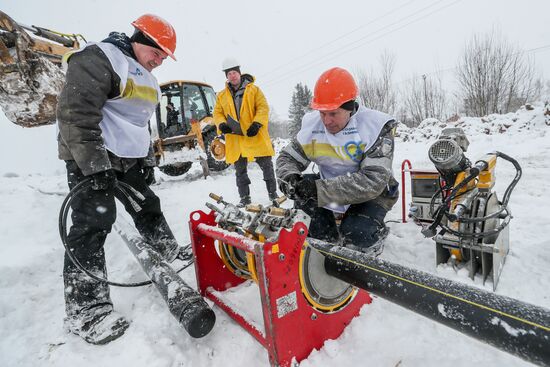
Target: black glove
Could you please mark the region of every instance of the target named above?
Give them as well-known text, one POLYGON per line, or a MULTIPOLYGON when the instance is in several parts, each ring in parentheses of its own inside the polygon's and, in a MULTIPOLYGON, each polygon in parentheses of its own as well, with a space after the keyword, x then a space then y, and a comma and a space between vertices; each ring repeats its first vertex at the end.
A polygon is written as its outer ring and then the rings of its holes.
POLYGON ((305 200, 309 199, 313 199, 317 200, 317 188, 315 182, 317 180, 311 179, 304 179, 298 182, 297 182, 295 187, 296 195, 299 198, 305 200))
POLYGON ((292 174, 283 179, 279 180, 279 188, 281 192, 290 199, 294 199, 295 193, 296 184, 300 181, 302 180, 302 176, 299 174, 292 174))
POLYGON ((227 123, 224 122, 219 125, 219 130, 224 134, 232 133, 232 129, 231 128, 227 123))
POLYGON ((257 135, 259 131, 259 129, 263 126, 261 123, 254 121, 250 126, 247 131, 247 136, 249 137, 253 137, 257 135))
POLYGON ((154 167, 148 166, 142 168, 142 171, 144 179, 147 185, 149 186, 155 183, 156 182, 154 172, 154 167))
POLYGON ((91 176, 93 181, 92 188, 94 190, 106 190, 113 189, 117 184, 117 179, 115 171, 112 169, 96 173, 91 176))

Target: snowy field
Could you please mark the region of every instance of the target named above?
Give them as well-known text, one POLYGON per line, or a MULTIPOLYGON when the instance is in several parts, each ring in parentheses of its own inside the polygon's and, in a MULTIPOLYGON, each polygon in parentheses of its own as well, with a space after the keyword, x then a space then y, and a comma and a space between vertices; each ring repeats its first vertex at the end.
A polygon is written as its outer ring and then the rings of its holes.
MULTIPOLYGON (((115 308, 133 322, 123 337, 105 346, 92 346, 63 329, 64 310, 62 272, 63 251, 58 234, 58 212, 67 190, 63 164, 56 161, 55 127, 25 130, 11 125, 2 114, 0 118, 0 131, 5 139, 22 139, 20 149, 2 151, 2 164, 0 168, 0 283, 0 366, 74 366, 83 367, 114 366, 175 367, 184 366, 269 366, 267 353, 256 341, 222 311, 215 307, 217 322, 211 333, 202 339, 192 339, 175 321, 153 287, 131 288, 111 288, 115 308)), ((473 160, 488 152, 499 150, 517 159, 523 168, 523 176, 511 198, 512 218, 510 232, 510 250, 496 293, 512 297, 550 309, 550 240, 546 236, 550 231, 550 206, 546 190, 550 181, 550 116, 544 117, 542 105, 531 111, 523 110, 502 116, 494 115, 484 119, 468 118, 461 122, 471 143, 467 156, 473 160)), ((337 340, 330 340, 301 363, 301 367, 366 366, 522 366, 528 363, 376 297, 372 304, 363 307, 361 313, 337 340)), ((188 220, 190 212, 203 208, 209 192, 221 194, 228 201, 238 200, 233 168, 204 179, 197 163, 186 175, 175 178, 166 176, 157 171, 157 183, 152 189, 160 196, 166 217, 181 244, 189 243, 188 220)), ((473 283, 464 268, 458 271, 447 265, 435 266, 435 246, 432 240, 423 238, 416 224, 390 222, 391 229, 382 258, 444 277, 492 291, 492 283, 483 284, 478 276, 473 283)), ((415 168, 432 168, 427 156, 427 148, 439 133, 443 124, 428 121, 415 133, 402 128, 397 139, 393 173, 400 179, 401 160, 409 159, 415 168)), ((117 235, 112 233, 107 240, 108 262, 111 279, 121 281, 142 279, 141 270, 117 235)), ((244 285, 233 296, 238 307, 262 324, 256 285, 244 285)), ((497 190, 500 198, 515 173, 512 165, 501 159, 497 164, 497 190)), ((251 165, 253 202, 268 203, 258 166, 251 165)), ((182 273, 183 279, 195 287, 195 274, 192 266, 182 273)), ((388 215, 387 220, 399 221, 402 215, 399 202, 388 215)))

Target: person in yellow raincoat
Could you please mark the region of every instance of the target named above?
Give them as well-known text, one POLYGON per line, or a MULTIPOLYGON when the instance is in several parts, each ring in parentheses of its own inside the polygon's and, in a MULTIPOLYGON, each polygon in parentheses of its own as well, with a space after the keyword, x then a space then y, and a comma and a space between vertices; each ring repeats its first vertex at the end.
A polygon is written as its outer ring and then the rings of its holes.
POLYGON ((269 199, 273 201, 277 198, 277 186, 273 167, 272 158, 274 151, 268 131, 268 115, 269 109, 265 97, 259 87, 254 84, 254 76, 247 74, 241 74, 240 65, 234 58, 226 58, 222 64, 222 70, 228 79, 225 88, 218 93, 214 111, 214 121, 220 132, 225 134, 226 148, 226 163, 235 165, 236 177, 236 182, 240 198, 238 206, 243 207, 251 202, 249 186, 251 182, 247 172, 248 161, 256 161, 262 170, 268 193, 269 199))

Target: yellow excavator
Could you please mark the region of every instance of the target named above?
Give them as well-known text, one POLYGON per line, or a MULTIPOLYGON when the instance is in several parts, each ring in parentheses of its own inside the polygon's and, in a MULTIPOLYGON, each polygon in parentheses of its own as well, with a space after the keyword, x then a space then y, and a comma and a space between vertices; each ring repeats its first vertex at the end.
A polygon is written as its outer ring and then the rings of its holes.
POLYGON ((19 24, 12 19, 6 14, 0 11, 0 105, 9 120, 22 127, 33 127, 56 123, 55 110, 57 103, 57 97, 63 85, 64 75, 60 67, 62 55, 68 51, 80 47, 79 39, 85 41, 80 35, 63 34, 39 27, 19 24))
MULTIPOLYGON (((37 127, 56 123, 57 98, 64 84, 64 73, 61 67, 62 56, 67 52, 81 47, 81 43, 87 43, 81 34, 67 34, 36 26, 29 26, 16 22, 6 14, 0 11, 0 107, 11 122, 23 127, 37 127)), ((151 123, 152 139, 159 168, 168 175, 180 175, 186 172, 194 161, 201 163, 205 175, 209 174, 210 170, 219 171, 229 167, 225 162, 225 147, 224 140, 216 135, 216 130, 212 118, 215 99, 215 93, 212 87, 205 83, 181 80, 161 84, 162 97, 156 113, 156 124, 151 123)))

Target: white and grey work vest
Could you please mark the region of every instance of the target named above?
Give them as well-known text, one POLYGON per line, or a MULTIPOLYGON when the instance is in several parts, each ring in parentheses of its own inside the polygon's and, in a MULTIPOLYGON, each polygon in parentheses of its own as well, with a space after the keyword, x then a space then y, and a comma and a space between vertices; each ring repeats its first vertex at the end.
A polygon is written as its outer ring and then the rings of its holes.
MULTIPOLYGON (((361 106, 351 118, 345 128, 335 134, 328 132, 325 127, 318 111, 313 111, 305 115, 302 120, 302 126, 297 136, 298 141, 302 147, 308 159, 318 165, 321 178, 328 179, 359 171, 362 160, 366 157, 365 153, 373 146, 386 123, 394 119, 390 115, 361 106)), ((344 213, 350 205, 338 205, 334 204, 324 207, 335 212, 344 213)))
POLYGON ((157 80, 153 75, 134 59, 127 56, 113 44, 100 42, 95 44, 91 42, 78 52, 91 45, 96 45, 105 53, 114 71, 120 77, 120 96, 107 100, 102 109, 103 118, 99 125, 102 131, 102 136, 106 149, 119 157, 128 158, 142 158, 147 156, 150 144, 150 135, 148 124, 160 100, 161 94, 157 80))

